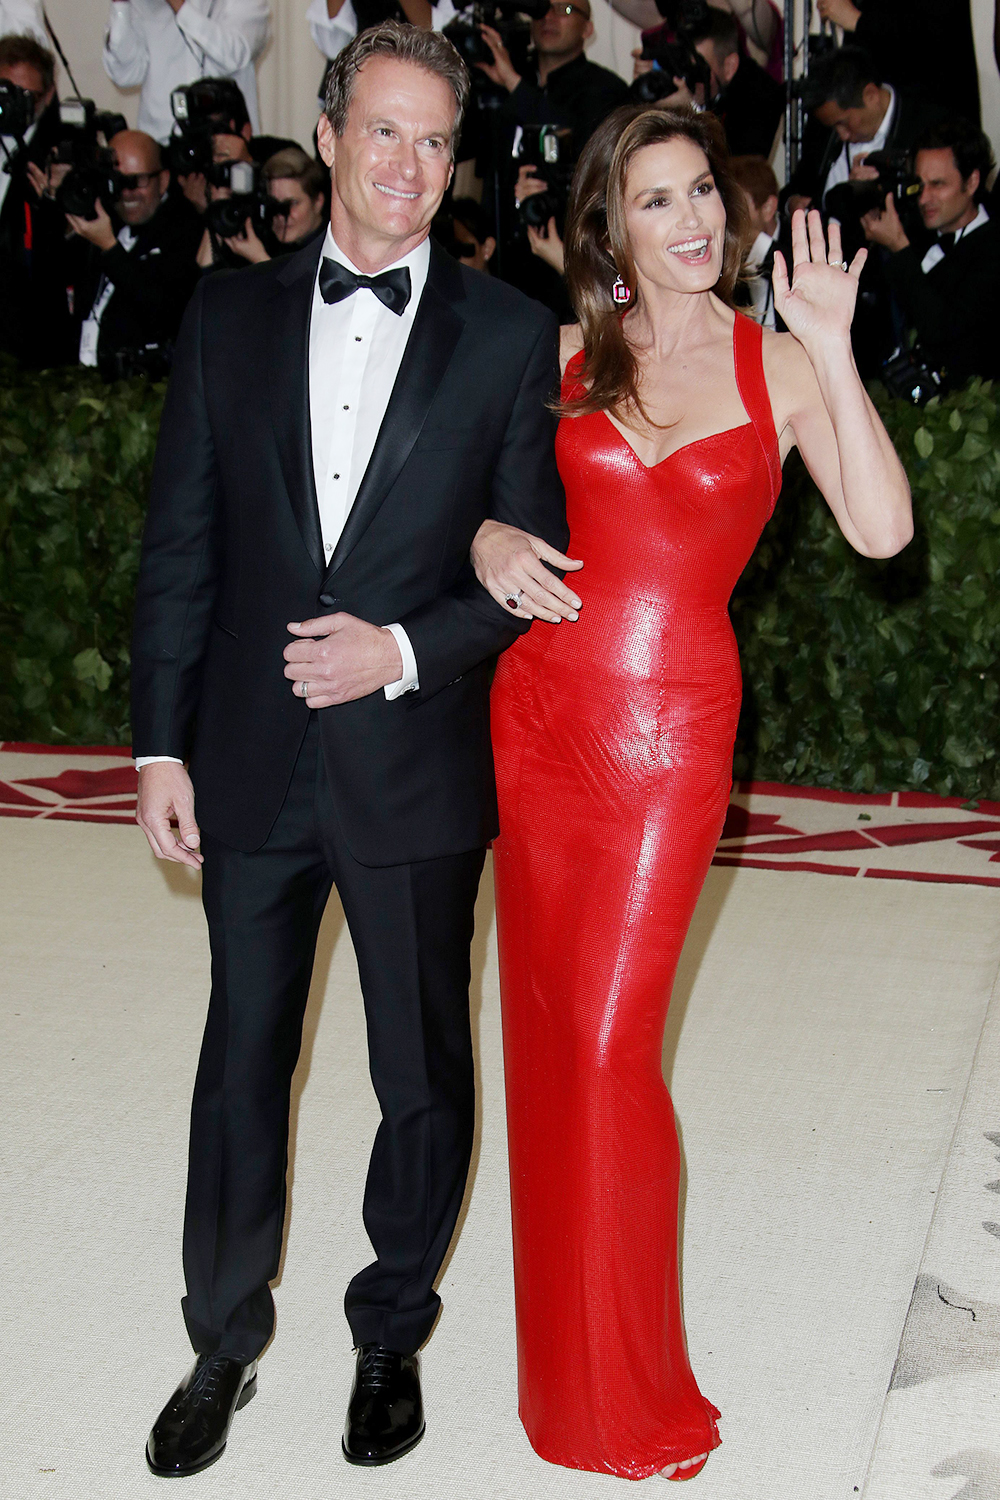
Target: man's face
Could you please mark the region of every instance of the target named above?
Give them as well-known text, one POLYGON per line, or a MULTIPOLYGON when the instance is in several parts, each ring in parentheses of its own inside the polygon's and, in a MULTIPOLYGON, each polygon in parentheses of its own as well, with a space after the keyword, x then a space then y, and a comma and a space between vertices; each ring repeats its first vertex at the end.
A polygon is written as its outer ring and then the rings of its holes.
POLYGON ((925 227, 940 233, 950 233, 970 222, 976 211, 975 196, 980 184, 980 174, 976 169, 963 181, 951 148, 918 151, 915 162, 915 172, 922 184, 919 200, 919 208, 925 227))
MULTIPOLYGON (((245 138, 241 135, 229 134, 214 134, 212 138, 212 158, 213 164, 232 162, 243 162, 252 163, 252 158, 245 138)), ((231 189, 227 187, 219 187, 212 185, 209 190, 209 196, 213 201, 231 197, 231 189)))
POLYGON ((0 81, 9 82, 31 93, 35 102, 35 120, 39 119, 54 97, 55 89, 54 84, 46 90, 42 75, 35 67, 27 63, 0 66, 0 81))
POLYGON ((546 14, 531 23, 531 33, 537 55, 544 58, 548 56, 572 58, 583 52, 585 42, 593 32, 589 11, 585 0, 563 0, 560 4, 553 1, 546 14))
POLYGON ((169 173, 160 167, 153 141, 147 138, 131 139, 134 133, 130 132, 122 136, 114 137, 109 144, 117 171, 127 178, 134 179, 122 191, 114 206, 123 224, 134 227, 147 223, 155 214, 169 183, 169 173))
POLYGON ((324 115, 319 121, 318 136, 321 156, 331 169, 333 197, 331 214, 334 232, 389 265, 383 254, 399 259, 424 239, 452 176, 452 136, 457 107, 454 94, 445 79, 412 63, 378 55, 367 60, 358 72, 343 135, 336 136, 324 115))
POLYGON ((888 105, 888 96, 883 97, 882 90, 872 82, 865 86, 862 105, 843 107, 834 100, 828 100, 814 110, 814 117, 825 127, 835 130, 840 140, 845 143, 863 143, 873 140, 885 116, 888 105))

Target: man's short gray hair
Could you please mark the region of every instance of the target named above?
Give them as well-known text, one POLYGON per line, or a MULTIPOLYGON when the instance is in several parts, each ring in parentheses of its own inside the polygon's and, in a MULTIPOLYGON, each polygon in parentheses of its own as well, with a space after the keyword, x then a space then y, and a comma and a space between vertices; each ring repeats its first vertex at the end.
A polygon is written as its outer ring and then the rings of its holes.
POLYGON ((343 136, 358 71, 372 57, 387 57, 416 65, 444 80, 455 94, 456 114, 451 145, 454 153, 470 91, 470 77, 463 60, 453 45, 439 32, 390 20, 359 33, 337 56, 328 72, 325 95, 325 112, 336 134, 343 136))

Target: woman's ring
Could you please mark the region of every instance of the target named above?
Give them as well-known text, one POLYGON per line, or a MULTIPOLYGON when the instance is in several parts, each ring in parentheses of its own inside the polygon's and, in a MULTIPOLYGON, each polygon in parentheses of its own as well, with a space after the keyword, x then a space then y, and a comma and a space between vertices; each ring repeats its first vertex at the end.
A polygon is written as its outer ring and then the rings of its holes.
POLYGON ((845 271, 848 269, 847 262, 845 261, 839 261, 830 263, 835 267, 845 271))
POLYGON ((508 608, 515 611, 519 608, 520 603, 523 593, 523 589, 518 589, 516 592, 506 595, 504 601, 508 608))

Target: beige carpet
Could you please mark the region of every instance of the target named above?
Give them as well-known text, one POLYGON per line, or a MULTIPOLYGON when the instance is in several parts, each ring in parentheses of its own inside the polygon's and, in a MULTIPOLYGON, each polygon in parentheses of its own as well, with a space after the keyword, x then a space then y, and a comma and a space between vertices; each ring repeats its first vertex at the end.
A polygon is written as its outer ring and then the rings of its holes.
MULTIPOLYGON (((704 1500, 828 1500, 862 1491, 941 1180, 1000 961, 997 892, 977 886, 841 879, 750 869, 712 870, 686 952, 665 1049, 686 1150, 685 1295, 692 1359, 706 1394, 723 1409, 723 1445, 690 1491, 704 1500)), ((180 1318, 179 1238, 188 1101, 205 1005, 208 958, 194 879, 155 863, 130 827, 13 818, 0 821, 4 1138, 0 1500, 79 1496, 110 1500, 161 1492, 142 1462, 146 1429, 190 1357, 180 1318)), ((207 1499, 328 1500, 363 1494, 449 1500, 625 1495, 628 1482, 556 1469, 535 1458, 517 1422, 495 961, 488 886, 482 898, 475 1001, 482 1081, 482 1139, 463 1232, 441 1282, 446 1310, 424 1357, 428 1437, 407 1460, 379 1472, 349 1469, 338 1448, 352 1361, 340 1304, 345 1280, 369 1256, 358 1207, 376 1106, 366 1076, 361 1010, 349 944, 336 911, 328 913, 302 1068, 290 1227, 276 1341, 262 1364, 258 1397, 237 1418, 229 1453, 186 1489, 207 1499)), ((872 1490, 872 1500, 996 1496, 941 1477, 919 1489, 872 1490)), ((944 1256, 931 1273, 983 1302, 1000 1302, 983 1279, 973 1285, 944 1256)), ((983 1181, 1000 1174, 988 1149, 975 1166, 983 1181)), ((962 1445, 990 1447, 991 1433, 963 1433, 962 1445)))

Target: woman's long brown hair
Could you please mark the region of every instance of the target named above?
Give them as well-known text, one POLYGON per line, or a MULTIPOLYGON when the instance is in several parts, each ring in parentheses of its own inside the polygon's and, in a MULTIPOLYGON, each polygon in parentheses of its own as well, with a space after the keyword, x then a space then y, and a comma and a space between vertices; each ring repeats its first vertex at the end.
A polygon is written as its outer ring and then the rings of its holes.
POLYGON ((626 225, 626 180, 631 161, 642 148, 679 138, 689 140, 704 152, 727 214, 722 272, 713 290, 727 305, 733 306, 733 294, 748 246, 748 216, 744 195, 729 170, 723 127, 710 113, 624 105, 608 116, 589 139, 576 169, 569 203, 565 239, 566 278, 583 333, 584 359, 579 379, 586 393, 556 406, 559 415, 574 416, 605 410, 652 425, 640 399, 638 362, 622 328, 622 307, 614 302, 612 289, 619 275, 632 293, 628 311, 637 306, 636 272, 626 225))

